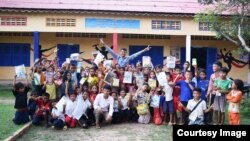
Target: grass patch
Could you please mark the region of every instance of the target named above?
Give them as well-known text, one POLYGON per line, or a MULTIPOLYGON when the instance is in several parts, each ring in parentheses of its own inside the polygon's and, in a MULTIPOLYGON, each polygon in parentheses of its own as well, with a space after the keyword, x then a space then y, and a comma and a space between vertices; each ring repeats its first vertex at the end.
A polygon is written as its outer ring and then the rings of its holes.
POLYGON ((14 95, 13 95, 11 90, 9 89, 4 89, 0 90, 0 99, 5 99, 3 100, 8 99, 14 99, 15 98, 14 95))
POLYGON ((0 140, 3 140, 14 133, 16 131, 22 127, 24 125, 15 125, 12 121, 13 115, 14 117, 15 110, 13 106, 14 105, 6 105, 0 104, 0 118, 1 122, 0 127, 0 140))

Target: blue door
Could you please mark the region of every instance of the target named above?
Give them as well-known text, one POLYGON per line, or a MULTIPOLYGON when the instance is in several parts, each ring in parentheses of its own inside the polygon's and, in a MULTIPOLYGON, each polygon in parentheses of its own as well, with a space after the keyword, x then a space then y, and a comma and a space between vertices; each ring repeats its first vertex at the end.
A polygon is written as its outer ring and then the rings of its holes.
POLYGON ((1 57, 0 66, 15 66, 24 64, 26 66, 30 66, 30 44, 24 43, 0 43, 0 55, 1 57))
POLYGON ((211 74, 213 73, 213 68, 212 70, 213 63, 217 61, 217 48, 209 48, 211 47, 207 48, 206 65, 207 79, 210 79, 211 74))
MULTIPOLYGON (((154 66, 158 64, 163 65, 163 46, 151 46, 151 47, 150 51, 145 52, 140 55, 129 63, 132 64, 137 65, 135 64, 139 61, 142 62, 142 56, 150 56, 153 64, 154 66)), ((131 55, 146 48, 148 46, 144 45, 146 46, 135 45, 131 45, 130 47, 129 45, 129 55, 131 55)))
POLYGON ((58 56, 59 62, 59 66, 61 66, 64 61, 65 63, 66 58, 70 58, 70 54, 75 53, 79 53, 79 45, 75 45, 75 44, 73 45, 63 44, 59 44, 57 45, 58 51, 58 56))

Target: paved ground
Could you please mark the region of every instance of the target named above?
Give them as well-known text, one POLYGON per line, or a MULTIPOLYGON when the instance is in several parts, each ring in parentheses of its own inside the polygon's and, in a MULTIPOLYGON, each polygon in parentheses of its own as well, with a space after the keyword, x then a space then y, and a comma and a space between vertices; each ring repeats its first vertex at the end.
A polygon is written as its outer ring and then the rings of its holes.
POLYGON ((143 125, 145 124, 129 123, 123 123, 125 124, 114 125, 110 125, 97 130, 94 126, 89 129, 82 129, 78 127, 74 129, 69 129, 65 131, 61 130, 56 130, 49 128, 50 129, 45 129, 41 126, 37 127, 32 126, 22 137, 17 140, 19 141, 30 141, 28 140, 37 141, 52 141, 50 140, 60 141, 65 140, 78 141, 82 140, 87 141, 171 141, 172 137, 171 135, 172 127, 170 127, 166 125, 158 126, 151 124, 143 125))

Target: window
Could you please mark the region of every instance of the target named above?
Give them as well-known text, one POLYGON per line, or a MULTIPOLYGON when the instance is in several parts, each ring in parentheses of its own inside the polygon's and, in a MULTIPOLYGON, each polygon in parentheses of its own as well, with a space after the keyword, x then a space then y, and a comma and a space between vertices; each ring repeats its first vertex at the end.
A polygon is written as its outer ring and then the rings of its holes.
POLYGON ((1 16, 0 19, 0 25, 3 26, 26 26, 27 24, 27 17, 21 17, 7 16, 1 16))
POLYGON ((199 30, 202 31, 210 31, 210 26, 211 26, 209 22, 199 22, 199 30))
POLYGON ((30 66, 30 44, 20 43, 0 43, 0 55, 1 57, 0 66, 16 66, 24 64, 26 66, 30 66))
POLYGON ((153 20, 152 23, 152 29, 158 29, 173 30, 180 30, 181 28, 181 21, 165 21, 157 20, 153 20))
POLYGON ((46 26, 59 26, 72 27, 76 26, 76 19, 66 18, 47 18, 46 21, 46 26))
POLYGON ((126 38, 137 39, 170 39, 170 36, 168 35, 157 35, 143 34, 122 34, 122 38, 126 38))

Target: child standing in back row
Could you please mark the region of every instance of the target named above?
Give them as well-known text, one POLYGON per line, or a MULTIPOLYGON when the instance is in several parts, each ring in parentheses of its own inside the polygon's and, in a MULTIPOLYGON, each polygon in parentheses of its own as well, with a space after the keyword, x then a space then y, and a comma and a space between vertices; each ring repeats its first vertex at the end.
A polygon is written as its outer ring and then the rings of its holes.
POLYGON ((223 66, 220 70, 219 74, 219 78, 215 80, 214 87, 215 85, 216 97, 215 95, 213 106, 214 104, 214 123, 215 125, 219 124, 222 125, 224 124, 225 116, 226 98, 226 94, 228 94, 231 87, 232 82, 228 77, 227 79, 228 69, 224 67, 223 66))
POLYGON ((227 101, 229 102, 228 113, 229 124, 232 125, 239 125, 240 123, 240 105, 242 98, 242 91, 244 84, 242 81, 242 80, 237 79, 233 81, 232 85, 232 89, 230 93, 226 96, 227 101))

